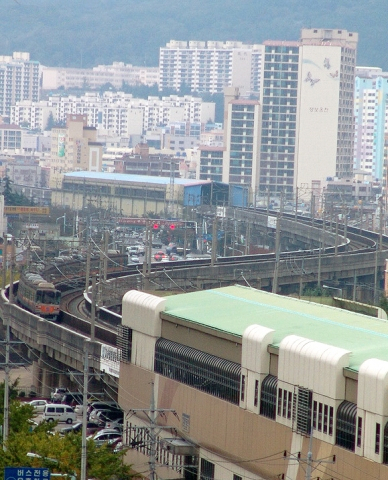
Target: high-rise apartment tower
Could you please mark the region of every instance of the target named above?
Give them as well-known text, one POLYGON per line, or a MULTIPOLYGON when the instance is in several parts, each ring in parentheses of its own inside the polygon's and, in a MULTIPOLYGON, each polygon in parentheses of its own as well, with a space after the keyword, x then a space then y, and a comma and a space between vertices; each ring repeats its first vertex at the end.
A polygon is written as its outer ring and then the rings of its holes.
POLYGON ((353 170, 353 139, 354 133, 353 104, 354 77, 358 34, 342 30, 312 29, 302 29, 300 42, 266 41, 263 65, 262 98, 262 127, 260 161, 260 190, 275 193, 294 194, 296 187, 309 189, 318 186, 323 187, 328 179, 333 177, 351 178, 353 170))

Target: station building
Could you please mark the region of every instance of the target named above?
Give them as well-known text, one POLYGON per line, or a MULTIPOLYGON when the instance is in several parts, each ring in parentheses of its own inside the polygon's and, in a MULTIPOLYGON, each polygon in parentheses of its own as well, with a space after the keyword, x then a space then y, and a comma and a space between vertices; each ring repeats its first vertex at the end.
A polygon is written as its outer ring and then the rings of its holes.
POLYGON ((123 298, 122 324, 118 338, 121 355, 119 386, 119 402, 126 413, 124 442, 129 446, 126 460, 147 476, 152 464, 160 478, 211 479, 235 480, 274 479, 300 480, 306 478, 306 467, 312 468, 312 478, 329 479, 383 479, 388 477, 388 325, 387 321, 326 306, 240 286, 239 285, 160 298, 140 291, 128 291, 123 298))
POLYGON ((229 204, 229 197, 234 206, 247 205, 247 193, 244 186, 231 186, 219 182, 179 178, 145 175, 135 175, 120 173, 78 171, 63 174, 60 186, 52 190, 52 204, 67 206, 75 210, 83 210, 90 206, 111 211, 112 214, 135 217, 140 217, 152 212, 157 215, 181 218, 184 213, 190 216, 190 210, 205 205, 217 205, 224 206, 229 204))

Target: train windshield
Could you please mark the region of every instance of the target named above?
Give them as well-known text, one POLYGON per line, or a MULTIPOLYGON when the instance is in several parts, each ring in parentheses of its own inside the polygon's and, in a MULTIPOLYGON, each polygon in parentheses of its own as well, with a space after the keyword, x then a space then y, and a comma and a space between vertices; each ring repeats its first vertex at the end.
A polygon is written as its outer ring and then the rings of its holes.
POLYGON ((59 305, 60 301, 60 297, 61 295, 59 291, 55 290, 56 291, 38 290, 37 293, 37 301, 42 303, 45 304, 54 304, 59 305))

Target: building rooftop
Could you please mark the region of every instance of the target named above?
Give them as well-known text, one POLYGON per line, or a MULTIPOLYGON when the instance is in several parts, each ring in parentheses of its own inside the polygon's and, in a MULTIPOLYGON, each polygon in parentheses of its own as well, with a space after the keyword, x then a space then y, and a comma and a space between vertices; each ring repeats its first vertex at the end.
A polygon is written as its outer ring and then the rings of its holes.
MULTIPOLYGON (((76 178, 105 181, 129 182, 134 183, 149 183, 165 185, 170 185, 170 177, 161 177, 142 175, 138 175, 114 173, 101 172, 79 171, 76 172, 66 173, 64 179, 69 178, 76 178)), ((194 179, 174 178, 174 184, 192 186, 190 185, 208 184, 212 182, 208 181, 199 181, 194 179)))
POLYGON ((274 294, 242 286, 232 286, 222 288, 166 297, 166 313, 170 316, 240 337, 248 326, 256 324, 275 330, 273 346, 278 346, 287 335, 295 335, 351 351, 349 367, 356 372, 365 360, 372 358, 388 361, 388 321, 328 306, 274 294))

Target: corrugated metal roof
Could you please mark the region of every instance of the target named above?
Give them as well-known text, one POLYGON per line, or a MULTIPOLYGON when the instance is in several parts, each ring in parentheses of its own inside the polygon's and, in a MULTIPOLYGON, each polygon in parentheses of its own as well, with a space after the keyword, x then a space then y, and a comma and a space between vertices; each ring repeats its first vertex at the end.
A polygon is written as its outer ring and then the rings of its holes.
MULTIPOLYGON (((101 180, 122 182, 137 183, 145 183, 166 185, 170 184, 170 177, 159 177, 143 175, 136 175, 116 173, 81 171, 67 173, 65 175, 65 180, 67 177, 76 178, 80 178, 101 180)), ((187 186, 212 183, 209 181, 199 181, 195 179, 190 179, 174 178, 174 184, 187 186)))
POLYGON ((375 358, 388 361, 388 321, 375 318, 328 306, 273 294, 262 291, 240 286, 233 286, 223 288, 166 297, 166 314, 240 337, 248 326, 256 324, 275 330, 273 344, 277 345, 288 335, 296 335, 351 351, 350 368, 357 370, 363 361, 370 358, 375 358))

